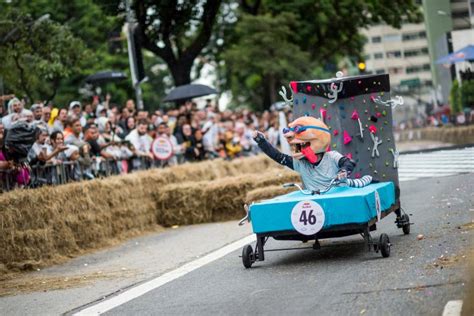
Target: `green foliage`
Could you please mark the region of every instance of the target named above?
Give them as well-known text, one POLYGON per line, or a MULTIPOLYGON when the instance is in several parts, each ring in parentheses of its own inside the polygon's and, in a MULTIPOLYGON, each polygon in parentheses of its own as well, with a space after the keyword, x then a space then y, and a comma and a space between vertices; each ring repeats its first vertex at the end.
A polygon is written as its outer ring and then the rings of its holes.
POLYGON ((420 21, 421 17, 418 5, 412 0, 318 0, 304 0, 282 1, 277 0, 255 1, 243 0, 237 15, 239 19, 233 29, 227 28, 225 34, 226 50, 222 55, 226 62, 239 61, 232 67, 226 64, 227 76, 224 83, 243 99, 267 108, 276 96, 274 89, 262 88, 252 91, 242 88, 241 82, 247 82, 246 76, 260 75, 269 85, 265 72, 278 73, 277 82, 286 83, 293 80, 316 78, 319 73, 325 78, 329 75, 334 76, 339 61, 348 57, 355 63, 362 58, 361 53, 365 39, 360 34, 361 29, 373 24, 384 22, 395 27, 400 27, 402 19, 412 22, 420 21), (273 56, 274 47, 279 45, 282 51, 273 56), (255 21, 248 19, 249 15, 254 17, 255 21), (281 27, 285 28, 282 34, 274 34, 282 32, 281 27), (268 66, 272 70, 262 70, 268 66), (275 25, 277 20, 282 26, 275 25), (252 32, 257 32, 260 39, 252 32), (253 28, 250 24, 258 25, 253 28))
POLYGON ((7 89, 25 95, 32 101, 45 98, 52 99, 56 94, 57 89, 62 79, 66 78, 80 71, 81 64, 89 55, 81 40, 75 38, 69 28, 46 18, 35 19, 16 10, 12 10, 5 17, 6 23, 0 24, 0 36, 2 44, 0 52, 0 58, 2 62, 0 66, 0 73, 6 82, 7 89))
POLYGON ((248 96, 243 103, 258 105, 263 105, 265 101, 272 103, 276 101, 276 93, 284 78, 299 77, 307 75, 311 65, 308 53, 302 51, 297 45, 292 42, 295 34, 292 30, 298 27, 296 15, 289 13, 283 13, 274 17, 270 15, 255 16, 244 14, 236 29, 236 33, 239 38, 238 42, 230 47, 223 55, 228 71, 233 73, 235 79, 232 91, 234 95, 248 96), (262 91, 272 91, 271 98, 267 100, 262 100, 265 95, 262 91), (241 95, 241 91, 248 91, 249 93, 241 95))
POLYGON ((462 83, 461 90, 461 101, 462 107, 466 108, 471 107, 469 108, 474 108, 474 81, 465 81, 462 83))
POLYGON ((450 95, 450 100, 451 112, 454 114, 458 113, 462 111, 461 95, 461 91, 460 86, 458 80, 454 80, 454 81, 451 88, 450 95))

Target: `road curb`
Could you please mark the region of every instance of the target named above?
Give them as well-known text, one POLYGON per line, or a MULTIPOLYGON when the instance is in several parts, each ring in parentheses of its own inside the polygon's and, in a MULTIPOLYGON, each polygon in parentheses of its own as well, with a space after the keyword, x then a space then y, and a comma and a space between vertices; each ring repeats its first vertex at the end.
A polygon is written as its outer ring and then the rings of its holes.
POLYGON ((429 148, 413 150, 409 150, 401 151, 400 154, 414 154, 431 152, 443 150, 454 150, 458 149, 469 148, 474 147, 474 144, 466 144, 462 145, 455 145, 443 147, 429 148))

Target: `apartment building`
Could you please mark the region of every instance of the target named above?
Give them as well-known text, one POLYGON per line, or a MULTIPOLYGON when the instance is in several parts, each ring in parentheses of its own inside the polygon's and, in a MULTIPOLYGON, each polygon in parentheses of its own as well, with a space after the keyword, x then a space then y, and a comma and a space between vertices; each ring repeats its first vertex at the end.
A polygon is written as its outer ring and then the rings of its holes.
POLYGON ((390 74, 391 85, 395 87, 401 87, 409 85, 419 85, 432 86, 432 79, 430 63, 430 59, 427 36, 424 23, 415 24, 409 23, 402 25, 401 29, 396 29, 390 26, 380 24, 361 31, 367 37, 367 42, 364 48, 364 54, 366 62, 367 71, 373 73, 386 73, 390 74))

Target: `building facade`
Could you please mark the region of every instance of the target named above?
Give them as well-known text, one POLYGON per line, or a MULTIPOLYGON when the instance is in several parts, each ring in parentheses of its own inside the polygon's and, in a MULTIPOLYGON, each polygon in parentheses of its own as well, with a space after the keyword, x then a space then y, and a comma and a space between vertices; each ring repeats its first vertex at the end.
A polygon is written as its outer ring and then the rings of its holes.
POLYGON ((364 48, 364 55, 368 72, 377 74, 382 73, 386 73, 390 74, 391 85, 395 87, 402 87, 405 85, 411 85, 432 86, 432 81, 430 59, 428 44, 427 35, 424 23, 413 24, 408 23, 402 25, 401 29, 397 29, 383 24, 377 25, 361 31, 367 37, 367 42, 364 48))

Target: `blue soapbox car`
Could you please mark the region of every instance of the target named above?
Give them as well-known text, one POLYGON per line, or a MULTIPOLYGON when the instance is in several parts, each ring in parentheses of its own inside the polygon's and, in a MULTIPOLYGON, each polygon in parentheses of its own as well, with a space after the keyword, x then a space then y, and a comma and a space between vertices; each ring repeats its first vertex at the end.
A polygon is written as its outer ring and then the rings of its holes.
MULTIPOLYGON (((320 249, 319 239, 348 236, 361 233, 370 252, 372 248, 387 258, 390 254, 390 241, 388 235, 383 233, 377 241, 371 238, 370 231, 376 230, 376 222, 385 217, 392 212, 396 212, 397 216, 395 223, 408 235, 410 231, 410 225, 409 216, 401 210, 399 199, 396 199, 396 189, 393 182, 385 182, 373 183, 361 188, 357 188, 346 186, 339 186, 336 179, 324 191, 310 192, 293 183, 285 184, 284 187, 297 186, 299 190, 267 200, 260 201, 245 207, 247 214, 238 225, 242 225, 245 221, 251 222, 253 230, 257 238, 255 251, 250 244, 244 247, 242 253, 242 260, 245 268, 250 268, 254 262, 264 260, 264 246, 269 237, 279 240, 297 240, 305 242, 315 240, 312 249, 320 249)), ((285 249, 270 249, 273 250, 308 249, 306 248, 287 248, 285 249)))

